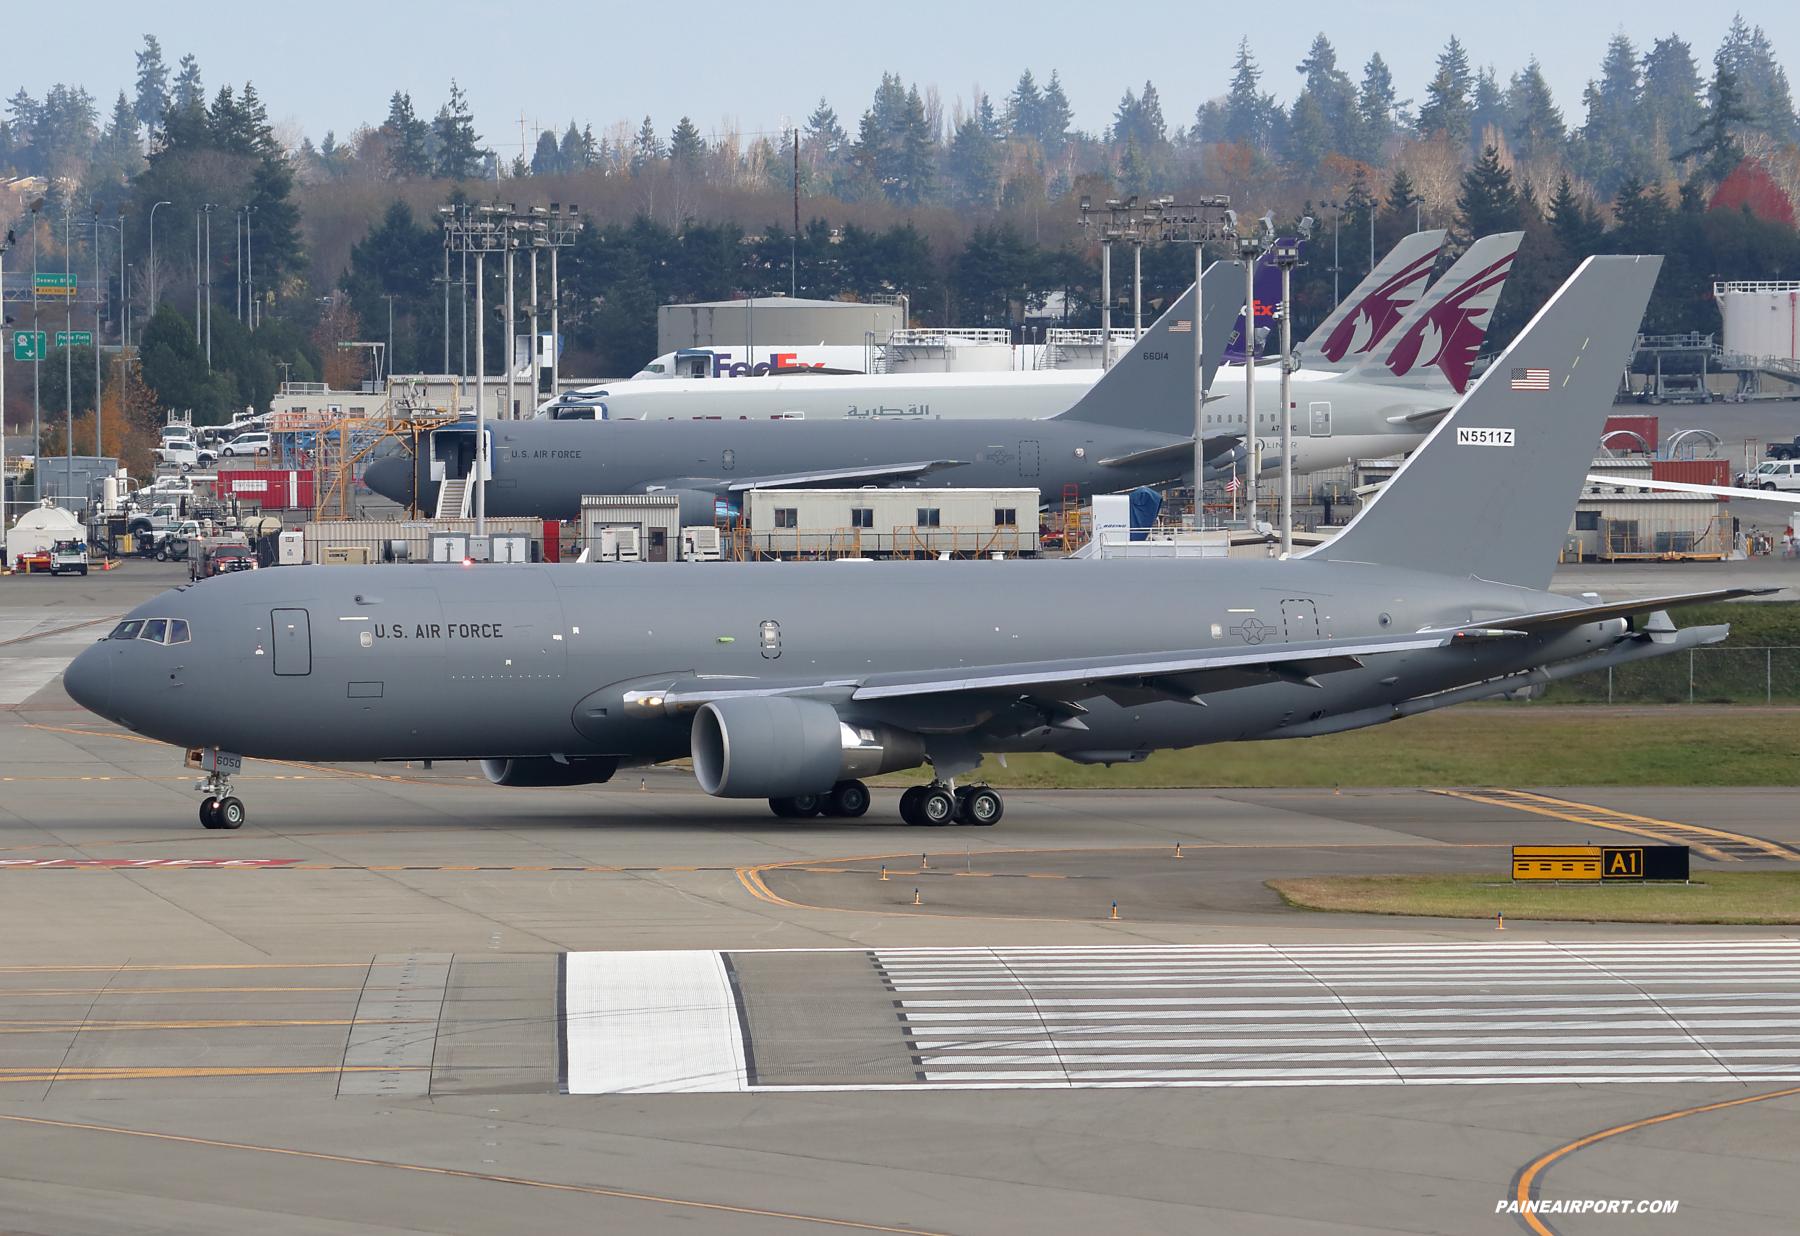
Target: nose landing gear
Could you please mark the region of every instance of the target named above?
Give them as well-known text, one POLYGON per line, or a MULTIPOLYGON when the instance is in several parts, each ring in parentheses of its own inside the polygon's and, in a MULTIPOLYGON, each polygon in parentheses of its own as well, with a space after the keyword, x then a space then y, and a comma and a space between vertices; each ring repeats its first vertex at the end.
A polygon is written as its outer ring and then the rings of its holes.
POLYGON ((247 815, 244 804, 237 798, 228 794, 224 797, 209 796, 202 803, 199 810, 200 819, 204 827, 210 829, 240 829, 247 815))
POLYGON ((193 787, 206 795, 199 809, 200 822, 206 829, 240 829, 248 815, 242 801, 233 795, 231 774, 241 769, 241 757, 210 748, 188 751, 187 767, 199 769, 206 775, 193 787))

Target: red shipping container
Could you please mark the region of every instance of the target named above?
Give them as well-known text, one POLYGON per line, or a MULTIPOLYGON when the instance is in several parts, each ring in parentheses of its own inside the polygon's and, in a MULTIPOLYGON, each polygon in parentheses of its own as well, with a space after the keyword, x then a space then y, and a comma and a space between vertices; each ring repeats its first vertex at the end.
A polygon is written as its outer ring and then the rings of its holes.
POLYGON ((1655 416, 1625 415, 1607 416, 1602 436, 1602 445, 1608 449, 1654 454, 1659 444, 1659 418, 1655 416), (1640 446, 1637 440, 1624 433, 1615 438, 1608 438, 1616 431, 1628 431, 1642 437, 1644 445, 1640 446))
POLYGON ((1657 460, 1652 462, 1652 479, 1686 484, 1709 485, 1725 487, 1731 484, 1730 461, 1722 459, 1697 459, 1693 460, 1657 460))
POLYGON ((314 504, 314 472, 299 470, 260 469, 256 470, 220 470, 216 487, 219 498, 234 497, 245 503, 258 505, 267 510, 311 508, 314 504))
POLYGON ((545 520, 543 524, 543 552, 544 560, 548 562, 561 562, 560 547, 561 524, 557 520, 545 520))

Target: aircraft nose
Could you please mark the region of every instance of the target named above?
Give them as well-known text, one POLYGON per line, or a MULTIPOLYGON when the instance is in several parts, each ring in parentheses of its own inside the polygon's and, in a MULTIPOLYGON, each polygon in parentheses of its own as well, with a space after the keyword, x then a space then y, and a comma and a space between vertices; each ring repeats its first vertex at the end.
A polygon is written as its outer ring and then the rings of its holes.
POLYGON ((391 456, 371 462, 364 471, 364 481, 370 489, 385 498, 403 504, 410 504, 413 498, 414 464, 412 459, 402 456, 391 456))
POLYGON ((107 641, 102 641, 81 652, 63 673, 63 684, 70 697, 83 707, 99 715, 109 718, 112 699, 112 681, 111 662, 107 652, 107 641))

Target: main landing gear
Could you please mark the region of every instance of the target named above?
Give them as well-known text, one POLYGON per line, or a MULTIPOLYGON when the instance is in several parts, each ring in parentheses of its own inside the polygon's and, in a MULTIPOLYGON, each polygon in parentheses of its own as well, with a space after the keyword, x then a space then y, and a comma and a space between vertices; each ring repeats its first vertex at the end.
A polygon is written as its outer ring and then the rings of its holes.
POLYGON ((947 826, 953 823, 977 826, 992 826, 1002 818, 1004 807, 1002 797, 989 786, 961 787, 935 782, 928 785, 911 787, 903 793, 900 804, 900 814, 906 823, 917 826, 947 826))
POLYGON ((770 806, 775 815, 784 818, 807 818, 817 815, 840 818, 856 818, 866 814, 870 804, 870 794, 865 784, 857 780, 838 781, 827 793, 769 799, 770 806))

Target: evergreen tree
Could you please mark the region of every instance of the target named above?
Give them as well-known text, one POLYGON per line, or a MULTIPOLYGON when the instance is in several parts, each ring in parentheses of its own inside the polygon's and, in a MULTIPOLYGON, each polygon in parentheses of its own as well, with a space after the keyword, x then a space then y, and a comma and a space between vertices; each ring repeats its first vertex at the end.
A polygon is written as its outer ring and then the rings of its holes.
POLYGON ((1489 145, 1463 177, 1457 205, 1461 235, 1469 242, 1490 234, 1523 229, 1529 212, 1527 199, 1522 198, 1514 184, 1511 173, 1502 163, 1497 149, 1489 145))
MULTIPOLYGON (((1324 34, 1315 37, 1307 56, 1295 70, 1305 76, 1304 92, 1311 94, 1318 105, 1329 134, 1330 150, 1351 154, 1360 144, 1357 131, 1360 118, 1357 92, 1347 73, 1338 68, 1335 49, 1324 34)), ((1294 139, 1290 133, 1290 145, 1294 139)))
POLYGON ((1561 153, 1565 138, 1565 127, 1562 114, 1556 107, 1536 56, 1529 61, 1526 71, 1515 81, 1509 108, 1513 116, 1512 136, 1516 152, 1524 159, 1561 153))
POLYGON ((1381 154, 1396 125, 1397 95, 1391 72, 1378 52, 1365 64, 1363 81, 1358 96, 1358 145, 1351 153, 1356 157, 1370 163, 1381 161, 1381 154))
POLYGON ((1000 182, 1001 161, 997 146, 982 128, 977 118, 971 116, 957 128, 950 146, 948 163, 961 200, 983 203, 991 207, 997 204, 1000 182))
POLYGON ((1043 98, 1030 70, 1026 69, 1022 74, 1012 94, 1008 96, 1007 121, 1011 133, 1018 137, 1042 141, 1042 120, 1043 98))
POLYGON ((806 122, 806 138, 808 143, 813 145, 826 157, 834 161, 839 158, 848 141, 848 136, 842 127, 835 112, 822 95, 817 107, 806 122))
POLYGON ((1240 43, 1230 87, 1224 107, 1225 116, 1224 139, 1231 142, 1244 142, 1267 147, 1274 137, 1272 119, 1276 106, 1272 96, 1260 92, 1261 71, 1252 57, 1246 37, 1240 43))
POLYGON ((1654 157, 1660 160, 1671 156, 1704 121, 1704 111, 1701 100, 1704 88, 1690 45, 1672 34, 1668 39, 1656 39, 1643 60, 1643 82, 1639 115, 1639 131, 1646 141, 1657 143, 1653 150, 1654 157))
POLYGON ((190 53, 181 58, 179 69, 170 98, 170 104, 184 113, 191 113, 203 107, 205 102, 200 69, 195 56, 190 53))
POLYGON ((1620 253, 1666 253, 1673 213, 1660 188, 1646 185, 1635 177, 1631 177, 1622 185, 1613 202, 1615 226, 1607 238, 1612 251, 1620 253))
POLYGON ((1594 212, 1575 192, 1567 172, 1562 175, 1549 205, 1549 221, 1554 235, 1568 258, 1575 261, 1594 252, 1603 230, 1601 222, 1594 212))
POLYGON ((1073 117, 1073 110, 1061 84, 1058 71, 1053 70, 1050 80, 1044 91, 1040 113, 1039 137, 1048 153, 1053 155, 1060 152, 1068 141, 1068 129, 1073 117))
POLYGON ((1709 103, 1703 122, 1689 135, 1694 144, 1674 156, 1677 160, 1700 159, 1693 173, 1694 180, 1719 184, 1742 160, 1744 152, 1737 135, 1741 128, 1754 123, 1755 117, 1743 98, 1734 72, 1722 64, 1717 67, 1709 89, 1709 103))
POLYGON ((687 175, 698 175, 703 169, 706 150, 705 140, 687 116, 683 116, 672 135, 669 148, 669 158, 673 169, 687 175))
POLYGON ((122 186, 134 175, 142 162, 142 158, 135 107, 122 89, 116 101, 110 122, 95 147, 87 181, 90 188, 101 184, 122 186))
POLYGON ((134 118, 148 131, 154 131, 166 107, 168 98, 168 69, 163 60, 159 43, 154 36, 145 34, 143 50, 136 53, 137 74, 134 107, 134 118))
POLYGON ((1120 159, 1120 181, 1124 192, 1132 194, 1147 194, 1151 186, 1151 171, 1135 133, 1127 137, 1125 148, 1120 159))
POLYGON ((633 144, 630 162, 630 169, 633 175, 639 175, 663 159, 664 151, 653 126, 650 116, 646 115, 633 144))
POLYGON ((1302 91, 1293 106, 1289 121, 1286 151, 1288 162, 1301 179, 1311 179, 1319 165, 1333 150, 1332 133, 1323 107, 1315 94, 1308 88, 1302 91))
POLYGON ((1454 35, 1437 61, 1437 72, 1426 89, 1427 99, 1419 111, 1418 126, 1421 136, 1430 140, 1441 133, 1453 146, 1461 146, 1470 139, 1470 92, 1475 80, 1465 51, 1454 35))
POLYGON ((991 140, 998 141, 1004 140, 1007 135, 1005 119, 998 115, 988 95, 984 91, 975 105, 975 115, 983 130, 991 140))
POLYGON ((431 126, 415 115, 409 94, 396 91, 390 99, 390 112, 381 129, 387 138, 389 152, 395 174, 404 177, 425 177, 431 174, 434 166, 426 148, 432 133, 431 126))
POLYGON ((1770 43, 1761 26, 1750 28, 1737 13, 1714 60, 1716 69, 1729 71, 1733 74, 1744 106, 1751 118, 1747 123, 1762 129, 1777 142, 1785 144, 1796 140, 1796 119, 1791 92, 1785 72, 1776 60, 1770 43))
POLYGON ((934 200, 937 194, 935 173, 936 142, 926 116, 922 97, 915 84, 908 92, 897 128, 897 150, 893 165, 897 183, 896 199, 905 204, 915 205, 934 200))
POLYGON ((570 124, 562 137, 558 147, 558 157, 561 170, 565 173, 586 169, 592 166, 585 147, 582 135, 572 119, 570 124))
POLYGON ((438 112, 432 125, 437 144, 435 174, 438 179, 466 180, 481 177, 484 161, 493 153, 479 148, 480 136, 475 132, 466 94, 453 78, 448 102, 438 112))
POLYGON ((1477 71, 1469 122, 1472 143, 1479 146, 1490 142, 1505 143, 1511 126, 1507 95, 1500 86, 1494 68, 1490 65, 1477 71))
POLYGON ((534 176, 551 176, 560 174, 565 170, 558 141, 553 131, 541 131, 535 145, 530 166, 530 174, 534 176))

